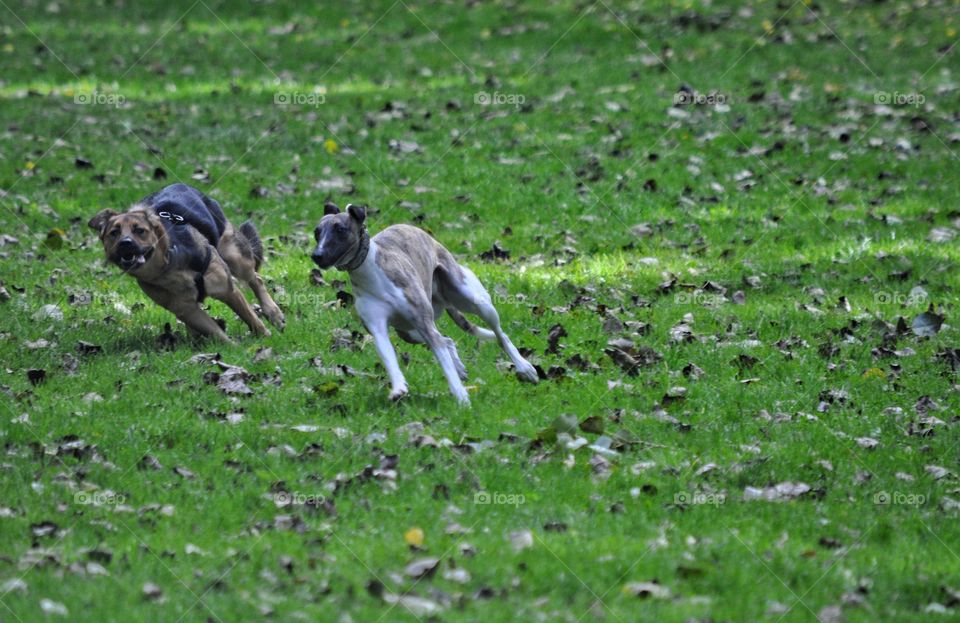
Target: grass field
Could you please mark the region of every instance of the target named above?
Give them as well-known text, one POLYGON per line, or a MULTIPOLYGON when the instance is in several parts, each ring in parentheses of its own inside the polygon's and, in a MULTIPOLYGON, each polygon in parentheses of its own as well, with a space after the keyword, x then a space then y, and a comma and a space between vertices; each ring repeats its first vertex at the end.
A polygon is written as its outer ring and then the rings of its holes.
POLYGON ((420 2, 315 3, 183 1, 123 3, 1 0, 0 5, 0 322, 2 473, 0 481, 0 621, 635 621, 892 621, 960 619, 957 347, 960 103, 956 71, 960 3, 951 2, 420 2), (426 228, 489 286, 509 334, 546 376, 536 387, 519 383, 495 345, 469 339, 445 318, 440 331, 455 338, 470 373, 471 409, 458 408, 428 350, 398 344, 412 394, 392 405, 380 360, 351 308, 346 273, 313 271, 311 232, 326 200, 367 204, 371 231, 405 221, 426 228), (234 224, 252 217, 270 250, 262 272, 287 316, 287 330, 256 340, 220 302, 209 304, 237 345, 197 343, 103 258, 87 219, 105 206, 119 209, 174 180, 191 183, 220 201, 234 224), (227 394, 217 386, 217 360, 246 369, 248 394, 227 394))

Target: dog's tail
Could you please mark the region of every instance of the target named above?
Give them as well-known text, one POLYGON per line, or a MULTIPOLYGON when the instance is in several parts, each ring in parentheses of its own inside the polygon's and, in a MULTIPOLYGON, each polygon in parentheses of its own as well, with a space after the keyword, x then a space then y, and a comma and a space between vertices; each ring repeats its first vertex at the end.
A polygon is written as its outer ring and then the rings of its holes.
POLYGON ((469 334, 473 335, 483 340, 491 340, 496 337, 494 332, 487 329, 480 328, 469 321, 456 309, 448 307, 446 310, 456 325, 469 334))
POLYGON ((262 242, 256 229, 253 223, 249 220, 240 225, 239 232, 243 239, 247 242, 255 260, 255 266, 258 270, 264 259, 264 251, 262 242))

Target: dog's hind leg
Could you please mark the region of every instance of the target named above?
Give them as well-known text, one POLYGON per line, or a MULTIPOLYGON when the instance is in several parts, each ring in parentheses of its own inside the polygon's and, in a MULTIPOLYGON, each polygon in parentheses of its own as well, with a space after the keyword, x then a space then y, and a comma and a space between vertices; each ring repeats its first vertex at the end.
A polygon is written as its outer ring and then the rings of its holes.
POLYGON ((274 301, 270 295, 260 275, 254 272, 252 276, 244 281, 250 286, 258 300, 264 313, 273 325, 282 331, 285 326, 285 316, 279 307, 274 301))
POLYGON ((461 405, 469 405, 469 397, 461 379, 466 372, 455 351, 455 345, 452 340, 440 334, 435 324, 436 311, 443 311, 435 308, 428 297, 420 288, 413 287, 403 290, 410 308, 410 315, 407 319, 413 326, 417 334, 422 338, 433 353, 441 367, 447 380, 451 392, 461 405))
POLYGON ((502 329, 498 313, 492 302, 489 294, 471 270, 461 266, 464 278, 460 282, 455 278, 448 279, 446 285, 450 287, 447 293, 447 299, 456 306, 459 310, 479 316, 495 335, 502 349, 513 363, 518 377, 522 380, 533 383, 538 383, 539 379, 536 369, 521 355, 507 335, 502 329))
POLYGON ((443 338, 447 346, 447 348, 457 373, 461 381, 466 381, 468 378, 468 373, 465 366, 459 357, 455 341, 451 338, 444 336, 443 338))
POLYGON ((446 310, 448 314, 457 326, 467 333, 473 335, 482 340, 492 340, 496 338, 495 332, 477 326, 468 320, 454 307, 448 306, 446 310))
POLYGON ((425 339, 428 346, 431 350, 441 367, 447 380, 450 391, 459 403, 466 406, 470 403, 469 397, 461 379, 461 370, 465 376, 466 371, 461 361, 458 368, 459 357, 456 356, 455 349, 452 354, 449 344, 452 340, 440 334, 431 321, 429 326, 425 326, 418 329, 425 339))
MULTIPOLYGON (((447 337, 442 337, 449 352, 455 368, 460 379, 464 381, 468 379, 468 373, 458 354, 455 341, 451 338, 447 337)), ((426 344, 425 340, 418 330, 413 330, 407 331, 397 330, 397 334, 406 342, 412 344, 426 344)))
POLYGON ((240 290, 234 286, 227 263, 214 252, 214 256, 203 278, 207 294, 212 297, 225 303, 243 320, 254 334, 258 335, 269 336, 270 332, 253 310, 249 303, 240 290))
POLYGON ((246 299, 237 287, 232 287, 230 290, 220 295, 210 295, 225 303, 239 316, 254 334, 262 336, 269 336, 270 332, 256 314, 246 299))
POLYGON ((263 251, 262 244, 254 226, 248 220, 237 230, 229 229, 220 240, 218 251, 228 265, 233 276, 250 287, 259 302, 264 314, 273 325, 282 330, 285 324, 284 315, 269 293, 261 277, 257 271, 263 259, 263 251))

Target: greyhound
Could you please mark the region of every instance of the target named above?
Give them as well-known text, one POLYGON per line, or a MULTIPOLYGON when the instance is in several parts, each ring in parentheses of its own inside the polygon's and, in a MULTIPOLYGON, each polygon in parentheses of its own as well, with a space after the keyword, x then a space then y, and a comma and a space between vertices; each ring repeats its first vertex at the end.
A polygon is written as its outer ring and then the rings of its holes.
POLYGON ((524 358, 501 328, 499 316, 488 293, 471 270, 458 264, 452 254, 426 232, 413 226, 401 224, 390 226, 371 238, 365 228, 366 208, 349 204, 343 214, 333 203, 327 203, 321 220, 313 232, 317 244, 311 258, 322 270, 332 267, 349 272, 359 317, 372 336, 391 383, 390 400, 398 400, 407 394, 408 388, 388 333, 388 327, 393 326, 399 336, 408 343, 423 343, 431 349, 443 371, 452 394, 462 405, 469 405, 469 398, 462 382, 467 378, 467 372, 457 353, 455 342, 438 331, 435 322, 445 310, 462 330, 484 340, 496 339, 513 364, 520 380, 538 383, 538 371, 524 358), (491 330, 478 327, 469 322, 460 312, 478 315, 491 330))

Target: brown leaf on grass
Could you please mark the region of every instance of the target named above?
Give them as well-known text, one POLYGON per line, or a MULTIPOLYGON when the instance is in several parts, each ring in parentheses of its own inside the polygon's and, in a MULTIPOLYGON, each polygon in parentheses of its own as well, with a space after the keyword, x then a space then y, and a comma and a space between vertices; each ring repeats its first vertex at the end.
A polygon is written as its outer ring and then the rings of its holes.
POLYGON ((401 154, 422 153, 423 149, 417 142, 411 141, 391 139, 388 144, 391 151, 401 154))
POLYGON ((633 341, 626 338, 619 338, 608 341, 607 348, 603 351, 625 372, 631 376, 637 376, 639 367, 652 365, 662 360, 662 355, 646 345, 637 346, 633 341))
POLYGON ((951 228, 945 227, 935 227, 928 234, 927 238, 930 242, 937 243, 944 243, 952 241, 957 236, 957 231, 951 228))
POLYGON ((669 599, 671 596, 671 591, 654 580, 650 582, 629 582, 623 586, 622 591, 625 594, 645 599, 649 598, 654 599, 669 599))
POLYGON ((429 578, 433 576, 437 570, 440 562, 440 558, 431 557, 414 560, 404 568, 404 573, 408 576, 416 579, 429 578))
POLYGON ((98 354, 102 352, 102 347, 98 345, 88 342, 81 340, 77 342, 76 347, 77 352, 82 355, 87 355, 98 354))
POLYGON ((31 534, 35 537, 41 537, 56 536, 59 531, 59 528, 57 524, 48 520, 30 525, 31 534))
POLYGON ((352 331, 338 327, 332 331, 331 350, 333 352, 340 350, 347 350, 358 351, 363 342, 364 336, 356 331, 352 331))
POLYGON ((37 386, 43 383, 46 379, 46 370, 42 369, 27 369, 27 376, 28 380, 32 385, 37 386))
POLYGON ((229 366, 225 371, 220 374, 216 380, 216 384, 219 389, 226 394, 231 395, 251 395, 255 392, 245 382, 251 378, 249 374, 245 369, 235 366, 229 366))
POLYGON ((258 348, 252 360, 253 363, 258 363, 264 361, 269 360, 274 358, 274 352, 272 348, 268 347, 262 347, 258 348))
POLYGON ((605 480, 610 477, 612 470, 612 466, 611 462, 599 454, 594 454, 589 460, 590 467, 595 476, 601 480, 605 480))
POLYGON ((568 333, 560 323, 556 323, 548 330, 548 346, 545 352, 546 354, 557 353, 559 346, 559 340, 563 337, 567 337, 568 333))
POLYGON ((669 331, 670 337, 673 342, 680 343, 692 342, 695 338, 691 327, 687 322, 682 322, 671 327, 669 331))
POLYGON ((534 538, 532 532, 529 530, 520 530, 508 533, 508 539, 514 551, 519 552, 534 546, 534 538))
POLYGON ((804 495, 811 491, 811 487, 805 483, 782 482, 776 485, 764 488, 746 487, 743 496, 743 501, 753 501, 757 500, 766 501, 785 501, 794 499, 804 495))
POLYGON ((179 466, 174 467, 172 471, 179 476, 187 480, 191 480, 195 479, 195 474, 191 471, 186 468, 179 466))
POLYGON ((490 250, 482 252, 480 255, 480 260, 487 262, 505 261, 510 259, 510 251, 503 249, 496 241, 492 246, 490 250))
POLYGON ((940 480, 953 475, 953 472, 946 468, 938 465, 929 464, 924 466, 924 471, 936 480, 940 480))
POLYGON ((940 330, 945 319, 944 315, 939 315, 935 313, 932 304, 927 311, 920 314, 915 317, 912 322, 911 328, 914 334, 919 337, 934 337, 940 330))
POLYGON ((686 377, 692 380, 696 380, 703 377, 706 373, 702 368, 691 362, 686 364, 682 370, 682 374, 686 377))
POLYGON ((162 601, 164 594, 162 588, 158 585, 151 582, 147 582, 142 585, 141 592, 145 600, 157 602, 162 601))
POLYGON ((160 470, 164 468, 158 459, 150 454, 145 454, 137 464, 137 468, 141 470, 160 470))
POLYGON ((579 429, 585 432, 589 433, 602 434, 604 430, 604 422, 602 417, 594 415, 586 418, 579 423, 579 429))

